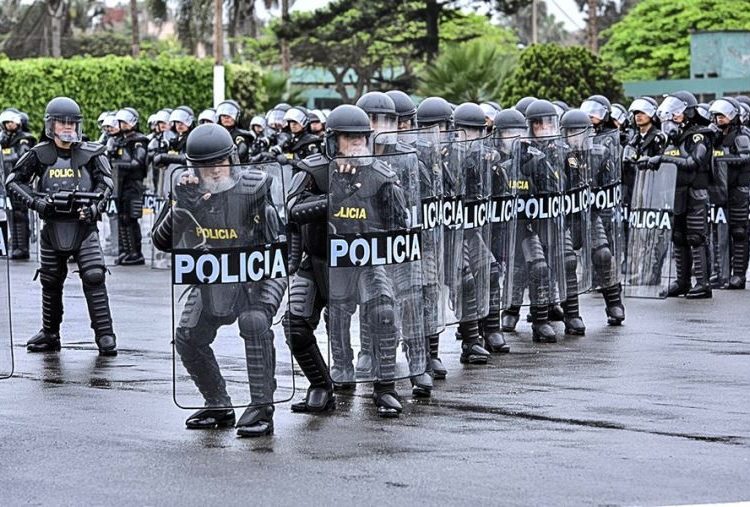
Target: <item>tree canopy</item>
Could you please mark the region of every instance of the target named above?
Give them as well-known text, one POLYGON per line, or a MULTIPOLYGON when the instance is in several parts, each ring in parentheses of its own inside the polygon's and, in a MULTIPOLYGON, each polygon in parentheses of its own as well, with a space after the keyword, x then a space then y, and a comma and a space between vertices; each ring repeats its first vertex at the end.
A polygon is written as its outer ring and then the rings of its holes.
POLYGON ((746 29, 750 28, 750 0, 734 0, 730 2, 723 0, 643 0, 628 13, 624 18, 602 34, 608 41, 601 49, 601 57, 615 68, 618 78, 624 81, 640 80, 688 78, 690 65, 690 32, 695 30, 746 29))

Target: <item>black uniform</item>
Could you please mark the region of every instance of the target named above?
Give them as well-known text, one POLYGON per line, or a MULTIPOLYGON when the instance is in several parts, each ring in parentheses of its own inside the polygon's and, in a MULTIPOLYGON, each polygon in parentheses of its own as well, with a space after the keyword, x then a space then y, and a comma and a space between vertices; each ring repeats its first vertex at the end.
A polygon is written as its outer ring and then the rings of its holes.
MULTIPOLYGON (((191 287, 176 332, 176 349, 185 367, 204 398, 207 407, 231 407, 231 400, 227 392, 225 382, 211 347, 219 328, 237 321, 245 345, 252 405, 271 405, 276 386, 274 378, 275 364, 274 333, 271 329, 272 320, 278 309, 286 289, 286 277, 253 282, 224 285, 205 285, 191 287)), ((267 174, 257 170, 242 170, 236 183, 228 190, 212 194, 205 200, 197 185, 193 189, 181 184, 175 187, 175 204, 159 217, 153 229, 154 246, 163 251, 171 251, 174 245, 204 243, 209 250, 242 246, 276 243, 281 228, 278 213, 268 200, 269 180, 267 174), (205 237, 205 230, 220 229, 234 231, 225 239, 205 237), (200 224, 200 229, 190 224, 200 224)))
POLYGON ((727 200, 729 227, 731 243, 731 256, 732 276, 726 288, 736 289, 745 288, 746 273, 748 266, 748 210, 750 203, 750 130, 740 125, 731 125, 726 133, 717 136, 715 144, 714 157, 716 161, 721 161, 727 165, 727 185, 728 189, 727 200))
MULTIPOLYGON (((11 195, 11 201, 12 211, 9 215, 9 222, 11 237, 10 259, 29 259, 29 233, 30 229, 28 209, 21 200, 15 198, 11 195)), ((0 133, 0 145, 2 149, 2 155, 4 178, 8 176, 19 159, 36 144, 36 140, 32 134, 21 130, 19 125, 19 130, 9 133, 4 130, 0 133)))
POLYGON ((118 217, 118 230, 119 250, 118 261, 123 264, 143 263, 141 231, 139 221, 143 214, 144 185, 147 169, 147 150, 149 139, 137 132, 130 132, 116 137, 111 155, 111 163, 115 177, 115 194, 118 217))
POLYGON ((692 125, 679 134, 672 143, 668 143, 659 159, 661 162, 674 163, 678 169, 675 195, 673 241, 675 248, 675 260, 677 275, 676 285, 670 291, 673 295, 689 292, 691 272, 696 278, 696 288, 708 288, 707 241, 708 186, 711 168, 711 143, 707 129, 696 125, 692 125))
POLYGON ((41 265, 38 273, 42 286, 42 301, 43 323, 42 332, 29 342, 29 350, 59 350, 59 330, 63 314, 62 290, 67 273, 67 260, 72 255, 77 262, 93 330, 101 352, 106 354, 117 353, 105 281, 106 268, 97 231, 96 220, 103 211, 113 188, 110 166, 101 144, 84 142, 73 144, 70 150, 59 149, 53 142, 46 141, 37 145, 20 158, 7 180, 8 191, 27 206, 37 211, 45 222, 40 239, 41 265), (68 212, 63 212, 43 197, 75 190, 99 194, 99 198, 85 204, 86 220, 80 219, 77 204, 68 212), (36 348, 35 338, 41 339, 52 348, 36 348), (36 178, 38 182, 35 194, 30 185, 36 178))

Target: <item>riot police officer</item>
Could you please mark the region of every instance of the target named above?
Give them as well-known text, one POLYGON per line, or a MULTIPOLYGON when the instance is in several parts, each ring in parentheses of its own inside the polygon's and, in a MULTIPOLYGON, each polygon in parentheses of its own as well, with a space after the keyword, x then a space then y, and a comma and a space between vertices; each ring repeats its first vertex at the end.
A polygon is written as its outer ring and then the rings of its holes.
POLYGON ((283 120, 287 123, 291 136, 280 146, 282 153, 278 158, 279 163, 286 164, 290 164, 294 167, 300 161, 313 154, 320 153, 322 140, 319 136, 313 134, 308 131, 309 119, 306 112, 302 108, 296 107, 292 107, 285 112, 283 120))
MULTIPOLYGON (((494 258, 490 249, 490 224, 478 225, 479 220, 474 220, 475 226, 471 228, 464 227, 463 272, 463 297, 464 313, 458 332, 462 340, 462 350, 461 361, 473 364, 485 364, 490 351, 508 352, 509 348, 500 329, 500 262, 494 258), (476 308, 471 308, 471 300, 475 303, 476 308)), ((465 176, 465 209, 469 209, 468 202, 489 201, 493 185, 503 185, 502 178, 498 173, 499 155, 483 138, 486 132, 488 111, 473 103, 468 102, 460 105, 454 110, 453 121, 455 127, 466 132, 467 142, 462 144, 466 149, 463 172, 465 176)), ((465 213, 465 218, 471 213, 465 213)))
POLYGON ((155 172, 159 174, 157 188, 159 193, 166 195, 170 185, 168 176, 171 174, 168 170, 170 166, 184 165, 186 160, 185 155, 187 137, 193 128, 194 116, 192 109, 187 106, 179 106, 170 112, 168 121, 172 134, 168 140, 169 145, 167 151, 155 154, 153 160, 155 172))
POLYGON ((219 124, 226 128, 234 140, 237 147, 237 152, 240 162, 247 162, 249 158, 250 145, 252 141, 252 137, 251 133, 239 127, 239 123, 242 111, 238 103, 233 100, 225 100, 218 105, 216 109, 216 117, 219 124))
POLYGON ((216 123, 217 117, 216 110, 212 108, 203 110, 198 117, 198 124, 200 125, 208 123, 216 123))
POLYGON ((66 97, 56 97, 47 104, 44 118, 45 134, 49 140, 40 143, 24 154, 14 167, 6 182, 9 192, 38 214, 45 221, 40 240, 41 265, 38 272, 42 287, 43 328, 27 342, 27 349, 31 352, 57 351, 61 348, 59 332, 63 314, 62 290, 67 273, 67 259, 73 255, 77 263, 96 343, 101 355, 116 355, 116 338, 113 330, 105 281, 106 268, 99 240, 96 223, 105 207, 113 187, 110 165, 104 153, 104 147, 97 143, 82 142, 82 116, 78 103, 66 97), (38 182, 36 192, 30 187, 35 178, 38 182))
MULTIPOLYGON (((632 193, 640 160, 646 161, 650 157, 657 155, 663 152, 666 137, 659 129, 659 120, 656 113, 658 104, 652 97, 644 96, 633 100, 628 109, 631 115, 634 129, 629 141, 623 148, 622 175, 622 204, 625 220, 625 234, 629 235, 629 226, 627 219, 632 197, 632 193)), ((668 251, 668 247, 666 243, 650 253, 660 260, 649 264, 656 269, 663 264, 663 259, 668 251)), ((656 285, 661 275, 660 271, 649 273, 651 285, 656 285)), ((628 256, 627 250, 624 256, 628 256)))
MULTIPOLYGON (((397 417, 403 409, 395 388, 393 365, 389 358, 395 359, 398 336, 394 319, 394 300, 378 289, 388 285, 380 270, 366 270, 368 276, 357 277, 353 283, 359 287, 359 295, 339 293, 343 288, 340 280, 329 280, 327 245, 319 240, 327 236, 329 186, 338 198, 350 195, 351 189, 360 189, 364 183, 353 180, 356 174, 366 174, 367 194, 387 206, 400 201, 395 175, 375 159, 369 166, 359 168, 346 164, 337 169, 329 183, 330 160, 337 156, 362 156, 365 161, 373 155, 367 144, 372 131, 368 115, 356 106, 344 105, 336 108, 328 117, 325 148, 327 157, 320 155, 310 156, 299 164, 299 170, 292 181, 289 197, 290 222, 296 225, 301 236, 303 248, 297 250, 293 231, 291 240, 290 269, 299 268, 290 288, 290 307, 286 321, 289 328, 291 351, 311 384, 305 400, 292 406, 292 410, 298 412, 318 412, 335 408, 333 384, 312 332, 318 325, 323 307, 328 305, 330 326, 347 324, 338 322, 343 317, 331 305, 332 301, 339 305, 349 302, 360 305, 364 332, 374 333, 369 337, 383 353, 377 369, 381 374, 374 382, 373 398, 380 417, 397 417), (371 277, 375 283, 364 286, 371 277), (302 258, 302 249, 307 255, 302 258)), ((337 364, 344 378, 353 379, 353 366, 349 358, 349 364, 337 364)), ((376 219, 380 210, 372 208, 370 212, 371 219, 376 219)))
POLYGON ((117 263, 124 266, 133 265, 143 265, 145 261, 142 251, 142 236, 139 221, 143 214, 144 187, 143 182, 146 176, 147 168, 147 153, 148 139, 138 131, 139 116, 137 111, 129 106, 117 112, 115 118, 119 123, 120 133, 115 139, 115 148, 110 160, 115 178, 115 189, 117 204, 119 252, 117 263))
POLYGON ((710 142, 710 130, 700 125, 697 110, 698 103, 692 93, 685 91, 669 94, 657 109, 662 129, 668 140, 663 154, 652 156, 648 161, 649 168, 658 168, 661 163, 671 163, 676 165, 678 170, 675 195, 674 224, 672 239, 675 247, 674 254, 677 276, 667 292, 668 298, 683 295, 689 298, 712 298, 707 261, 707 231, 708 189, 711 159, 710 142), (691 288, 691 273, 696 277, 696 285, 691 288))
MULTIPOLYGON (((24 122, 21 112, 13 109, 7 109, 0 114, 0 147, 2 148, 3 178, 7 177, 18 160, 36 144, 36 139, 23 126, 24 122)), ((9 216, 11 238, 10 259, 29 259, 29 233, 30 229, 28 208, 24 204, 22 200, 11 198, 12 211, 9 216)))
MULTIPOLYGON (((273 396, 276 387, 274 337, 271 325, 286 290, 286 277, 228 285, 203 285, 191 287, 176 332, 175 346, 182 362, 205 400, 205 408, 194 413, 185 421, 189 429, 210 429, 234 424, 235 416, 225 382, 211 347, 219 328, 237 321, 240 335, 244 339, 251 398, 251 403, 237 423, 237 432, 239 436, 257 437, 273 433, 273 396)), ((283 228, 276 210, 269 200, 269 175, 256 169, 243 169, 237 166, 236 146, 226 129, 216 124, 200 125, 189 134, 186 144, 186 159, 191 168, 179 175, 174 190, 174 205, 160 216, 153 230, 154 246, 165 252, 190 239, 204 243, 205 250, 268 244, 278 241, 283 228), (213 228, 234 231, 226 238, 207 238, 204 232, 213 228)))
POLYGON ((408 95, 402 91, 398 90, 392 90, 385 93, 394 101, 394 104, 398 118, 398 130, 406 130, 416 128, 416 117, 417 109, 414 103, 408 95))
POLYGON ((727 164, 727 197, 729 229, 731 242, 731 260, 732 274, 726 286, 727 289, 745 289, 746 273, 748 266, 748 210, 750 203, 750 133, 740 124, 741 104, 733 98, 724 97, 713 102, 709 108, 715 123, 720 130, 715 140, 714 161, 727 164))
POLYGON ((319 109, 313 109, 308 113, 309 121, 309 132, 314 135, 322 139, 324 137, 326 125, 326 116, 324 112, 319 109))

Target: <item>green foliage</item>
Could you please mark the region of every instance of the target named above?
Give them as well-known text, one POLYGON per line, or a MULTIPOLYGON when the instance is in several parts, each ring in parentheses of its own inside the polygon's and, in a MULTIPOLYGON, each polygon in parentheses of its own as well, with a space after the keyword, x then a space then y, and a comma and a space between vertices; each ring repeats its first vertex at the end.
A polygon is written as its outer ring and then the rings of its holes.
POLYGON ((441 49, 453 43, 468 41, 481 38, 486 45, 494 46, 507 53, 516 51, 518 39, 511 29, 492 24, 485 16, 458 11, 454 11, 450 16, 444 16, 439 25, 439 34, 441 49))
POLYGON ((419 90, 420 95, 438 95, 454 103, 496 100, 500 97, 503 84, 509 74, 513 69, 516 51, 505 46, 488 44, 483 38, 460 44, 455 44, 443 49, 434 63, 425 67, 419 90))
POLYGON ((61 48, 63 57, 68 58, 77 55, 99 57, 110 55, 115 56, 127 56, 131 54, 131 48, 132 40, 129 34, 117 32, 97 32, 90 34, 85 34, 69 38, 63 40, 61 48))
POLYGON ((591 94, 602 94, 614 101, 623 95, 621 83, 614 77, 611 68, 585 48, 579 46, 565 47, 554 44, 544 44, 529 47, 521 53, 514 71, 504 84, 502 98, 502 104, 513 104, 525 96, 534 96, 551 100, 562 100, 573 106, 577 106, 591 94))
POLYGON ((618 78, 625 81, 638 80, 688 78, 690 63, 690 30, 750 29, 750 0, 650 0, 642 0, 624 18, 602 34, 608 41, 601 49, 601 56, 616 70, 618 78))
POLYGON ((265 112, 264 104, 268 102, 268 94, 263 85, 265 75, 259 67, 252 64, 246 63, 244 64, 230 64, 225 66, 226 78, 226 97, 236 100, 242 108, 243 112, 243 121, 248 120, 254 112, 265 112))
POLYGON ((290 81, 289 76, 279 71, 269 70, 262 76, 262 88, 266 91, 265 100, 260 103, 258 110, 263 111, 267 111, 277 104, 283 102, 291 104, 303 104, 305 101, 302 95, 303 89, 292 85, 290 81))
MULTIPOLYGON (((84 114, 84 131, 91 137, 98 137, 96 120, 100 112, 126 106, 136 107, 144 120, 152 113, 164 107, 175 107, 186 103, 197 112, 212 104, 212 61, 186 57, 162 57, 154 59, 109 56, 102 58, 85 58, 59 59, 45 58, 21 60, 0 59, 0 103, 5 107, 14 106, 29 113, 32 128, 36 133, 41 130, 45 105, 54 96, 67 95, 79 102, 84 114)), ((263 99, 264 93, 259 85, 261 70, 253 65, 231 66, 227 70, 227 96, 235 95, 246 108, 254 108, 258 101, 263 99)))

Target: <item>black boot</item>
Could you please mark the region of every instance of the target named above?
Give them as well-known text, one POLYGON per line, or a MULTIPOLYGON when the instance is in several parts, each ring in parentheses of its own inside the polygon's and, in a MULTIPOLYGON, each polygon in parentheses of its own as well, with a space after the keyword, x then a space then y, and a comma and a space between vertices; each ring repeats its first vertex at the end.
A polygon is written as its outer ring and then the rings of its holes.
POLYGON ((95 340, 99 350, 99 354, 103 356, 116 356, 117 352, 115 335, 113 330, 108 298, 106 287, 103 283, 96 285, 89 285, 84 282, 83 290, 87 305, 91 322, 91 326, 95 334, 95 340))
POLYGON ((615 326, 621 325, 625 318, 625 309, 621 297, 621 284, 617 284, 612 286, 604 288, 602 290, 605 302, 605 309, 608 320, 608 324, 615 326))
POLYGON ((412 393, 414 397, 423 398, 430 398, 433 387, 433 378, 428 371, 420 375, 411 377, 410 379, 412 387, 412 393))
POLYGON ((732 274, 726 286, 726 289, 733 290, 744 290, 746 283, 746 273, 748 266, 748 239, 744 238, 735 240, 733 237, 732 244, 732 274))
POLYGON ((578 295, 569 297, 563 304, 564 316, 565 335, 569 335, 584 336, 586 329, 585 325, 579 313, 579 304, 578 295))
POLYGON ((666 297, 677 297, 685 295, 690 289, 690 274, 692 262, 690 250, 689 246, 683 246, 675 245, 674 253, 674 257, 676 269, 676 280, 671 283, 666 293, 666 297))
POLYGON ((462 352, 460 358, 460 362, 466 364, 487 364, 490 354, 481 344, 479 334, 478 321, 473 320, 459 323, 459 331, 462 337, 462 352))
POLYGON ((693 260, 693 273, 696 279, 696 284, 686 294, 686 299, 707 299, 712 298, 712 290, 708 278, 707 252, 706 245, 700 245, 691 248, 693 260))
POLYGON ((207 407, 192 414, 185 422, 187 429, 215 429, 234 426, 235 422, 235 414, 233 409, 213 408, 207 407))
POLYGON ((313 343, 305 349, 299 352, 293 352, 295 358, 310 384, 304 401, 298 402, 291 405, 291 411, 299 413, 317 413, 334 410, 336 406, 336 399, 333 393, 333 383, 327 366, 316 343, 313 343))
POLYGON ((725 287, 726 289, 733 290, 744 290, 746 286, 746 278, 736 275, 730 277, 729 281, 725 287))
POLYGON ((433 379, 437 380, 441 380, 445 379, 447 375, 447 371, 439 357, 439 334, 433 334, 428 337, 429 341, 430 359, 430 369, 432 372, 433 379))
POLYGON ((248 407, 245 411, 236 425, 237 435, 241 437, 247 437, 254 438, 273 434, 274 428, 273 419, 274 409, 273 405, 263 405, 265 406, 248 407))
POLYGON ((115 263, 119 265, 129 255, 131 248, 130 236, 128 223, 118 218, 117 222, 118 254, 115 263))
POLYGON ((499 310, 491 313, 485 318, 480 320, 480 331, 484 341, 484 347, 491 353, 510 353, 510 347, 507 343, 501 330, 499 310))
POLYGON ((564 321, 565 317, 565 312, 560 304, 553 304, 549 306, 548 313, 548 317, 549 321, 560 322, 564 321))
POLYGON ((533 319, 532 326, 532 337, 533 341, 543 343, 554 343, 557 341, 554 329, 549 323, 548 314, 548 306, 544 305, 539 306, 531 306, 531 314, 533 319))
POLYGON ((99 355, 104 356, 117 356, 118 352, 117 350, 116 339, 114 335, 103 335, 95 338, 95 340, 99 350, 99 355))
POLYGON ((27 352, 38 352, 59 351, 61 348, 61 343, 59 333, 54 333, 48 332, 42 329, 35 335, 27 341, 27 352))
POLYGON ((510 306, 507 310, 503 310, 501 320, 502 326, 501 328, 503 332, 514 332, 517 324, 520 318, 520 306, 510 306))
POLYGON ((20 203, 17 203, 16 206, 21 206, 21 209, 12 211, 12 230, 10 258, 14 260, 29 260, 29 221, 27 208, 20 203))
POLYGON ((403 409, 399 396, 395 389, 395 382, 374 382, 374 388, 373 397, 377 410, 378 416, 385 418, 398 418, 403 409))

